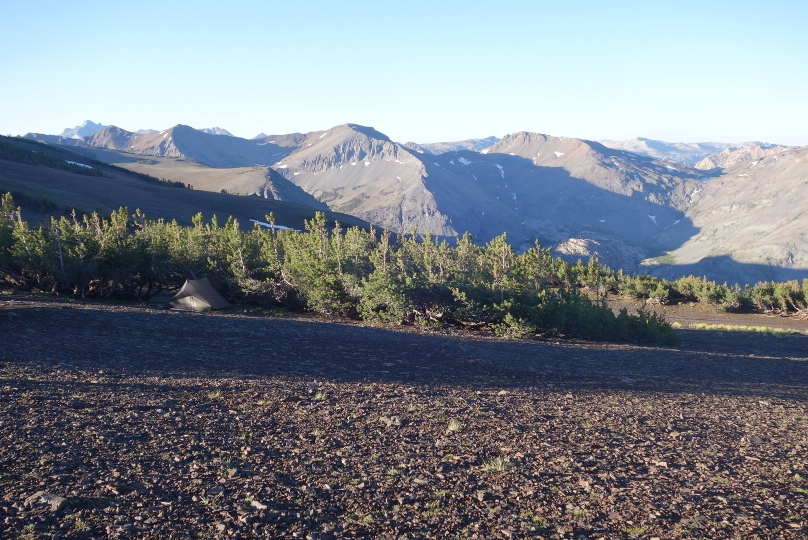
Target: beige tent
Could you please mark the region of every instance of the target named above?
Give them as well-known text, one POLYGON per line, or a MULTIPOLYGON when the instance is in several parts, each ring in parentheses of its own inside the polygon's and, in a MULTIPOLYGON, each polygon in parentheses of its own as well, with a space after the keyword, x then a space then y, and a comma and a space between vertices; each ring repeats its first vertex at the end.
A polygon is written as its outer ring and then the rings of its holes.
POLYGON ((187 280, 178 293, 173 297, 169 303, 171 307, 178 309, 198 312, 203 311, 226 308, 231 306, 214 288, 207 278, 193 280, 187 280))

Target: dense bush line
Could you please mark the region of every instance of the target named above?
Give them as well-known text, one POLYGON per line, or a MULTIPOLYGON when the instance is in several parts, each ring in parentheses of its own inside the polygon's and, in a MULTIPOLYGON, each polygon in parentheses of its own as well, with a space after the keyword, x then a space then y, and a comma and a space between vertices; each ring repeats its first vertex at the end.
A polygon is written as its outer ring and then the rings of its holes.
POLYGON ((702 277, 687 276, 671 281, 645 275, 629 276, 619 271, 607 276, 602 283, 611 291, 653 303, 699 302, 712 305, 721 310, 744 311, 753 310, 784 314, 795 313, 808 314, 808 279, 779 282, 759 282, 753 286, 721 285, 702 277))
POLYGON ((124 207, 106 219, 95 214, 51 219, 48 225, 32 229, 22 220, 10 194, 6 194, 0 207, 0 274, 16 286, 76 295, 148 299, 165 289, 180 286, 186 278, 207 277, 232 301, 310 310, 322 314, 355 317, 371 321, 428 326, 461 325, 470 328, 488 326, 500 335, 527 336, 538 333, 599 339, 628 339, 672 345, 679 341, 675 330, 661 318, 645 313, 616 315, 604 304, 606 280, 616 274, 594 262, 586 266, 569 264, 537 246, 517 256, 503 235, 482 246, 475 245, 468 234, 459 239, 455 247, 427 236, 381 234, 356 228, 344 230, 337 224, 329 227, 322 212, 306 223, 306 232, 257 228, 243 231, 232 217, 220 225, 215 217, 206 224, 199 213, 188 228, 174 222, 150 221, 138 211, 130 216, 124 207))
POLYGON ((781 283, 761 282, 752 287, 727 286, 691 276, 672 281, 615 272, 593 260, 573 264, 552 256, 550 250, 537 246, 517 255, 503 235, 480 247, 466 234, 453 247, 430 236, 400 235, 394 240, 391 234, 328 225, 322 212, 306 223, 306 232, 257 228, 243 232, 233 217, 220 225, 215 216, 206 224, 199 213, 189 228, 164 220, 151 221, 138 211, 130 216, 124 207, 107 218, 95 214, 51 219, 47 226, 31 229, 21 218, 10 193, 5 195, 0 206, 0 274, 16 286, 77 295, 146 299, 182 284, 186 278, 207 276, 231 301, 288 307, 383 322, 429 326, 456 324, 469 327, 488 326, 503 335, 523 336, 544 333, 592 338, 622 338, 671 344, 678 336, 664 320, 645 313, 616 315, 604 305, 608 294, 621 294, 655 303, 704 302, 721 308, 805 313, 808 306, 808 280, 781 283))

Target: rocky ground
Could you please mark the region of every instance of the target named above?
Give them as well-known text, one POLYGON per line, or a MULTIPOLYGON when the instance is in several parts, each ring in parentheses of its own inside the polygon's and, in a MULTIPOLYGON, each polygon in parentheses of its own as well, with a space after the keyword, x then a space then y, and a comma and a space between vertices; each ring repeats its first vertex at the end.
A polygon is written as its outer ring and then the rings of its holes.
POLYGON ((498 340, 480 335, 446 335, 265 316, 254 313, 187 314, 147 307, 70 302, 38 297, 5 296, 0 305, 0 535, 5 538, 576 538, 807 538, 808 527, 808 337, 682 330, 682 346, 671 349, 588 342, 498 340))

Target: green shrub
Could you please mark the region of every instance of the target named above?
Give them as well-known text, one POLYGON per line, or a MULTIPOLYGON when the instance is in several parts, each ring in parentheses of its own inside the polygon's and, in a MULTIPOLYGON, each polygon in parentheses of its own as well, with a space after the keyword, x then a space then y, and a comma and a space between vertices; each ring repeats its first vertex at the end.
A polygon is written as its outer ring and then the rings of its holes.
POLYGON ((243 232, 233 217, 221 226, 215 216, 207 224, 199 213, 186 228, 174 222, 150 221, 139 210, 130 216, 124 207, 106 216, 96 213, 51 219, 49 224, 31 230, 14 209, 12 195, 3 197, 0 224, 0 270, 42 290, 70 292, 84 296, 147 298, 166 288, 178 287, 187 277, 206 277, 232 301, 252 301, 291 308, 299 307, 327 315, 342 315, 395 324, 412 324, 432 328, 450 324, 485 324, 501 335, 521 338, 541 334, 600 339, 625 339, 670 345, 676 344, 677 333, 657 315, 614 313, 597 298, 593 303, 582 287, 596 291, 622 283, 638 294, 670 296, 670 284, 657 279, 626 277, 594 262, 572 265, 554 258, 539 245, 517 256, 503 235, 482 246, 475 246, 467 234, 453 247, 428 235, 399 235, 394 243, 391 234, 352 228, 344 232, 337 223, 330 229, 323 213, 306 222, 305 233, 257 228, 243 232))

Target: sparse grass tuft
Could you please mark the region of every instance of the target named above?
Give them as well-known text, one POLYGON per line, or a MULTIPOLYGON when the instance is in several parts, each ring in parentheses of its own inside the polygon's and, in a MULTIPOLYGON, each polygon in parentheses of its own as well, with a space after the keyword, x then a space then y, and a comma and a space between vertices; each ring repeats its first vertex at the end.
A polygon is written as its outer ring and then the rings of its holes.
POLYGON ((463 428, 463 424, 457 420, 452 418, 449 422, 447 429, 448 432, 455 432, 459 431, 463 428))
MULTIPOLYGON (((794 335, 799 335, 800 331, 764 326, 743 325, 723 324, 697 323, 691 323, 686 327, 690 329, 717 331, 740 332, 754 332, 777 336, 794 335)), ((683 328, 682 323, 672 323, 675 328, 683 328)))
POLYGON ((509 471, 513 469, 513 464, 505 458, 500 457, 497 457, 484 461, 482 465, 482 470, 487 471, 492 471, 505 472, 509 471))

